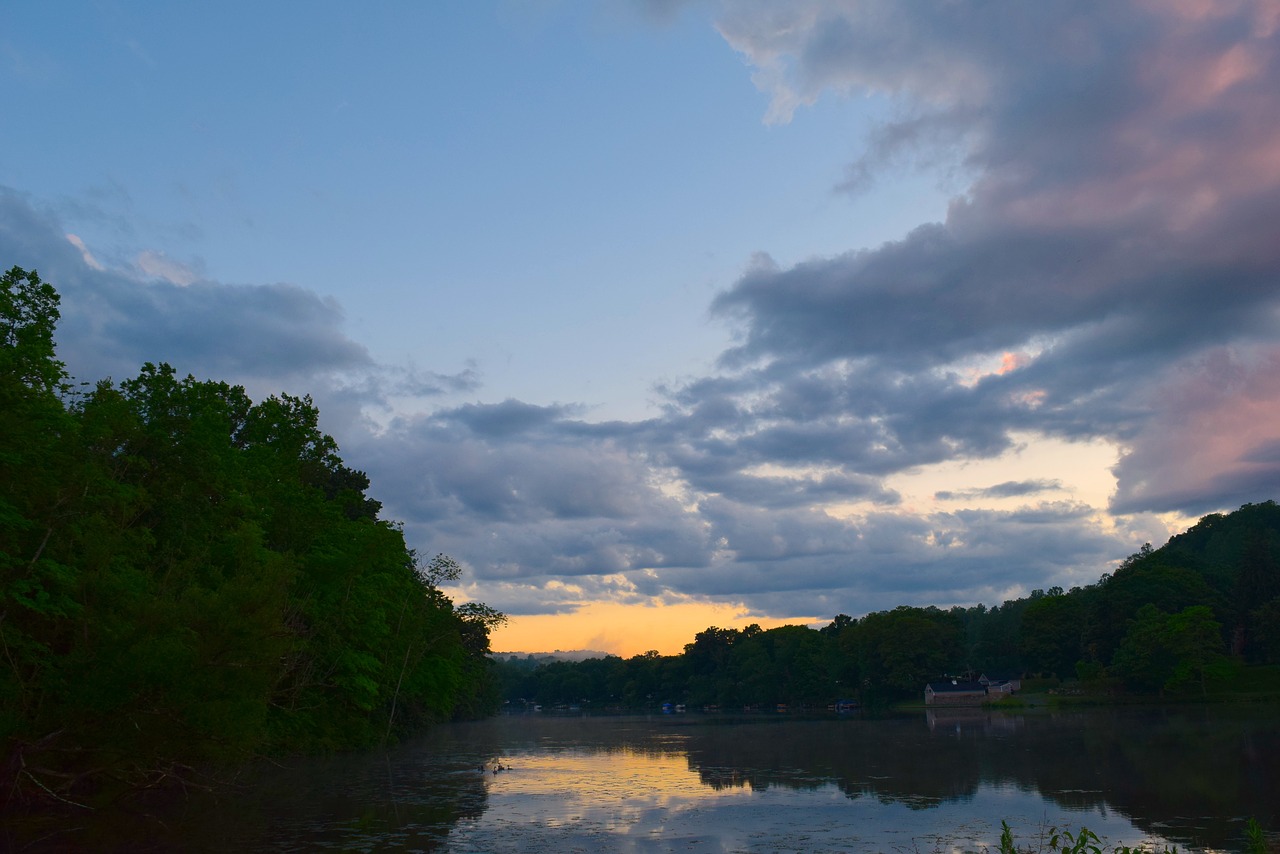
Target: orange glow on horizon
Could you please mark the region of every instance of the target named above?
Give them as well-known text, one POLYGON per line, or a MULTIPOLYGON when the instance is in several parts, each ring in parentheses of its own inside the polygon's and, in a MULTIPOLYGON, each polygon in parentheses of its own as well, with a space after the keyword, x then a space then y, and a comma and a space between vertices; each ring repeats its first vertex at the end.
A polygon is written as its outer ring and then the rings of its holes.
POLYGON ((490 645, 495 652, 542 652, 590 650, 614 654, 626 659, 653 649, 665 656, 683 653, 684 645, 693 642, 695 635, 711 626, 740 629, 755 623, 766 629, 788 624, 825 624, 831 620, 812 617, 775 618, 752 616, 741 606, 690 602, 668 605, 628 604, 609 602, 592 602, 571 613, 552 615, 532 615, 512 616, 507 624, 494 631, 490 645))

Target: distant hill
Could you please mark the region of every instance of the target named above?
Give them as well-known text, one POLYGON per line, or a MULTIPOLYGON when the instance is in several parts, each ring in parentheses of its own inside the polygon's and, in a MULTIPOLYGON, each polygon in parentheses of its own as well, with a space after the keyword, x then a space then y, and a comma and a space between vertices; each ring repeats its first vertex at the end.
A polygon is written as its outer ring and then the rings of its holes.
POLYGON ((538 664, 554 661, 569 661, 576 662, 591 659, 604 658, 612 654, 603 651, 583 650, 572 650, 568 651, 556 650, 552 652, 495 652, 490 656, 494 659, 509 663, 515 663, 530 662, 538 664))
POLYGON ((1211 514, 1158 549, 1147 543, 1095 583, 1066 590, 1056 586, 996 605, 949 608, 902 606, 855 619, 840 613, 825 627, 784 626, 768 630, 706 628, 678 656, 638 655, 626 659, 597 651, 503 652, 492 655, 504 698, 510 703, 571 704, 601 708, 657 709, 665 701, 689 706, 826 708, 838 697, 855 696, 866 704, 920 697, 925 683, 963 673, 1001 672, 1056 679, 1105 699, 1127 693, 1136 696, 1203 696, 1236 692, 1269 698, 1280 695, 1280 505, 1267 500, 1226 514, 1211 514))

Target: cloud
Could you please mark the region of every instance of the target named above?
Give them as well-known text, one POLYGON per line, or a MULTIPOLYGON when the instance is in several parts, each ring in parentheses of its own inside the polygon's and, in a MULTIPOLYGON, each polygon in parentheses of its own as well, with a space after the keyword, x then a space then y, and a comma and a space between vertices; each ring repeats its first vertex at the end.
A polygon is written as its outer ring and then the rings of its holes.
POLYGON ((672 23, 681 13, 686 8, 694 5, 700 0, 633 0, 634 7, 648 20, 658 24, 665 25, 672 23))
POLYGON ((138 269, 146 276, 160 279, 169 283, 181 286, 189 285, 196 281, 199 277, 197 273, 187 265, 169 258, 164 253, 151 250, 140 252, 135 262, 138 269))
MULTIPOLYGON (((58 223, 15 193, 0 196, 0 253, 41 267, 64 293, 60 348, 83 377, 86 366, 121 365, 118 376, 132 375, 143 358, 170 360, 184 370, 234 381, 257 378, 275 390, 292 378, 318 394, 326 420, 346 425, 340 436, 347 461, 370 472, 378 496, 421 548, 464 556, 477 596, 511 613, 567 613, 594 599, 640 602, 704 599, 743 603, 761 613, 821 613, 887 607, 922 596, 951 601, 976 595, 1005 596, 1028 574, 1022 557, 1006 556, 1007 577, 997 572, 999 557, 967 555, 955 544, 986 539, 959 515, 928 520, 885 512, 850 521, 828 516, 821 507, 830 502, 867 501, 891 508, 898 497, 881 482, 874 453, 833 467, 803 468, 854 446, 838 422, 849 415, 849 397, 831 394, 830 378, 821 374, 784 386, 754 412, 741 393, 754 387, 755 377, 712 378, 673 393, 667 416, 646 422, 587 424, 578 405, 539 406, 515 400, 466 404, 393 418, 383 430, 366 425, 360 413, 394 391, 471 390, 478 380, 470 367, 457 375, 384 367, 365 371, 362 382, 343 384, 341 378, 368 366, 367 355, 340 333, 341 311, 299 287, 283 286, 232 287, 204 280, 182 287, 88 266, 80 249, 61 238, 58 223), (220 329, 238 337, 231 357, 210 347, 220 329)), ((1055 525, 1075 532, 1052 540, 1070 545, 1042 559, 1043 571, 1064 578, 1078 559, 1102 559, 1122 548, 1104 537, 1080 537, 1080 516, 1064 513, 1055 525)), ((918 395, 860 374, 851 394, 918 395)), ((999 541, 1014 544, 1027 524, 1010 513, 994 524, 1003 525, 999 541)), ((1032 551, 1045 547, 1044 536, 1022 539, 1032 551)), ((1037 532, 1056 528, 1040 520, 1037 532)))
MULTIPOLYGON (((1280 247, 1274 237, 1280 202, 1280 2, 916 4, 876 0, 745 0, 719 6, 718 28, 771 100, 765 122, 803 122, 806 104, 872 95, 892 101, 889 120, 868 133, 833 191, 856 194, 905 166, 947 170, 964 184, 941 222, 923 223, 896 241, 781 266, 761 248, 709 309, 737 335, 712 374, 659 388, 662 414, 636 422, 589 423, 589 402, 459 401, 482 388, 477 366, 382 366, 344 332, 342 307, 297 284, 232 286, 207 279, 152 250, 125 264, 102 263, 49 212, 15 191, 0 191, 0 256, 36 268, 64 292, 61 354, 78 376, 131 375, 143 360, 165 360, 199 375, 314 392, 350 463, 369 472, 377 495, 423 553, 448 552, 466 561, 476 593, 512 613, 566 612, 595 597, 639 601, 714 600, 773 614, 857 613, 909 603, 998 602, 1034 588, 1088 583, 1139 542, 1160 540, 1159 513, 1197 514, 1272 497, 1280 471, 1280 247), (1053 478, 999 475, 910 497, 893 486, 933 466, 999 459, 1041 436, 1119 448, 1116 492, 1106 509, 1063 499, 1076 493, 1053 478), (947 502, 946 512, 914 506, 930 497, 947 502)), ((658 18, 677 14, 679 3, 648 3, 658 18)))
POLYGON ((1280 355, 1280 346, 1249 352, 1219 349, 1180 369, 1146 397, 1155 415, 1131 441, 1129 450, 1118 462, 1114 470, 1120 485, 1111 505, 1116 512, 1179 510, 1196 515, 1272 498, 1280 478, 1280 355))
POLYGON ((510 402, 489 406, 469 405, 395 420, 386 431, 351 447, 411 530, 439 544, 436 548, 466 555, 482 578, 600 575, 674 565, 704 565, 709 558, 705 526, 678 497, 668 494, 642 454, 635 453, 608 433, 562 417, 564 410, 556 407, 538 407, 510 402))
POLYGON ((0 188, 0 253, 6 264, 38 269, 44 279, 54 283, 62 295, 62 315, 58 335, 59 354, 75 377, 89 382, 105 376, 132 377, 144 361, 168 361, 180 371, 210 377, 274 384, 274 390, 328 378, 339 372, 369 370, 374 366, 366 349, 343 333, 341 308, 300 287, 287 284, 235 286, 193 278, 193 273, 152 251, 138 255, 138 271, 162 277, 146 281, 129 269, 112 269, 98 262, 78 238, 68 237, 56 216, 12 189, 0 188))
POLYGON ((870 514, 853 524, 805 519, 797 513, 782 516, 723 504, 711 509, 718 530, 726 533, 726 549, 735 550, 738 559, 724 568, 676 570, 664 576, 672 586, 689 594, 725 599, 737 596, 768 613, 812 614, 859 613, 890 608, 906 602, 946 605, 979 601, 996 604, 1040 586, 1072 586, 1094 582, 1111 559, 1127 547, 1089 507, 1059 501, 1010 511, 977 510, 922 515, 888 512, 870 514))
MULTIPOLYGON (((719 23, 724 36, 757 68, 757 83, 774 98, 768 119, 783 121, 819 97, 884 92, 899 100, 901 117, 876 130, 845 184, 863 185, 897 158, 953 149, 972 183, 940 223, 924 224, 897 242, 780 269, 757 266, 716 298, 711 311, 740 328, 740 343, 722 356, 722 367, 738 374, 737 388, 719 401, 720 431, 736 430, 745 413, 776 412, 778 420, 739 439, 735 449, 804 447, 812 460, 884 473, 947 459, 990 457, 1005 451, 1015 430, 1073 439, 1106 438, 1125 449, 1115 510, 1199 512, 1267 487, 1265 464, 1232 463, 1225 452, 1197 454, 1204 464, 1156 477, 1158 449, 1190 443, 1191 425, 1225 419, 1266 395, 1257 376, 1218 388, 1218 396, 1180 394, 1177 414, 1150 393, 1153 387, 1178 387, 1187 368, 1221 348, 1251 348, 1275 343, 1280 302, 1280 250, 1270 224, 1280 206, 1280 110, 1271 94, 1280 76, 1275 2, 1214 5, 1194 15, 1164 4, 1034 4, 1010 9, 963 2, 927 9, 889 2, 735 4, 719 23), (1010 353, 1021 355, 975 381, 963 366, 1010 353), (806 405, 817 415, 787 419, 806 405)), ((1280 436, 1280 428, 1257 426, 1248 435, 1258 443, 1280 436)))
POLYGON ((68 233, 65 238, 79 250, 86 265, 95 270, 100 271, 106 269, 92 254, 88 249, 81 238, 76 235, 68 233))
POLYGON ((1059 491, 1063 489, 1061 482, 1055 479, 1049 480, 1042 479, 1026 481, 1008 481, 988 487, 953 491, 938 491, 934 496, 941 500, 964 500, 1019 497, 1047 492, 1059 491))
POLYGON ((443 419, 455 422, 477 436, 488 437, 502 437, 535 432, 565 417, 580 412, 580 407, 550 406, 538 406, 509 399, 499 404, 493 405, 469 404, 439 416, 443 419))
MULTIPOLYGON (((415 541, 432 542, 431 549, 465 555, 478 590, 493 590, 521 613, 557 612, 599 596, 635 602, 692 598, 744 603, 762 613, 819 614, 889 608, 906 601, 945 603, 1003 600, 1038 586, 1090 584, 1116 556, 1133 549, 1126 538, 1112 531, 1095 508, 1067 502, 1042 503, 1009 511, 959 511, 922 517, 896 508, 876 479, 821 471, 794 477, 751 474, 729 464, 717 474, 709 462, 704 472, 678 455, 686 436, 675 419, 633 424, 589 424, 574 419, 572 409, 507 402, 486 406, 472 404, 396 421, 388 431, 354 450, 415 541), (827 502, 870 498, 888 508, 841 519, 823 510, 827 502)), ((1017 497, 1061 488, 1051 481, 998 484, 986 493, 1017 497)))

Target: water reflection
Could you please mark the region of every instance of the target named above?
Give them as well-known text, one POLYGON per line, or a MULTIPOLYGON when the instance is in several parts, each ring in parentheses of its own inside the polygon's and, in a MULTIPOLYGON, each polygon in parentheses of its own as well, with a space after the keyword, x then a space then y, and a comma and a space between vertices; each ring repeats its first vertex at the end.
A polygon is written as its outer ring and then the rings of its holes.
MULTIPOLYGON (((999 818, 1020 818, 1028 829, 1042 819, 1065 820, 1118 834, 1112 842, 1168 841, 1185 847, 1194 844, 1229 850, 1240 847, 1242 821, 1251 815, 1272 831, 1278 830, 1280 796, 1280 736, 1273 709, 1116 710, 1010 715, 973 710, 949 710, 913 717, 878 720, 781 721, 776 718, 717 725, 697 719, 668 718, 652 722, 604 722, 586 729, 578 722, 540 722, 534 726, 540 748, 554 750, 566 744, 607 753, 624 749, 648 756, 684 755, 701 783, 713 791, 739 790, 757 794, 780 788, 792 792, 819 792, 833 786, 847 798, 903 807, 913 814, 936 813, 945 805, 960 804, 998 829, 999 818)), ((968 817, 875 818, 886 825, 897 820, 942 835, 968 817)))
POLYGON ((925 810, 947 802, 973 799, 984 788, 1005 788, 1035 793, 1061 812, 1123 815, 1145 834, 1162 837, 1184 846, 1194 842, 1221 849, 1239 845, 1242 821, 1250 815, 1277 831, 1280 779, 1280 730, 1273 712, 1250 710, 1099 710, 1057 714, 1009 715, 971 708, 929 713, 922 728, 918 718, 882 720, 855 725, 817 720, 770 729, 766 737, 750 738, 710 730, 690 744, 690 760, 712 786, 725 767, 735 768, 754 789, 778 785, 802 787, 830 779, 851 799, 865 797, 925 810))
MULTIPOLYGON (((1278 830, 1280 735, 1273 713, 1215 709, 1166 711, 1100 710, 1081 713, 1009 715, 972 710, 945 710, 899 718, 799 720, 770 716, 731 721, 689 716, 614 718, 515 717, 448 726, 390 753, 263 766, 242 774, 236 788, 213 799, 197 793, 134 805, 126 817, 66 824, 32 850, 244 850, 285 852, 318 850, 521 851, 536 848, 600 851, 975 851, 994 845, 1005 818, 1026 838, 1042 823, 1086 824, 1114 845, 1155 841, 1239 851, 1243 818, 1253 816, 1271 830, 1278 830)), ((9 848, 38 837, 9 835, 9 848)))

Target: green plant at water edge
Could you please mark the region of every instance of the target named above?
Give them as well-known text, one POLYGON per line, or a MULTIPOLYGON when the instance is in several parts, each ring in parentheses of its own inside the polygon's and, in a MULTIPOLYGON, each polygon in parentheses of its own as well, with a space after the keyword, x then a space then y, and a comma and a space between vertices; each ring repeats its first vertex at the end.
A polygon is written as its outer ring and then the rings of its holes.
POLYGON ((1050 850, 1062 854, 1102 854, 1098 836, 1084 827, 1081 827, 1078 833, 1074 835, 1068 830, 1059 832, 1056 828, 1051 831, 1050 850))
MULTIPOLYGON (((1048 829, 1047 848, 1043 828, 1035 845, 1019 848, 1015 844, 1012 831, 1007 822, 1002 820, 998 850, 999 854, 1041 854, 1046 851, 1052 854, 1104 854, 1100 837, 1083 826, 1077 833, 1052 827, 1048 829)), ((1177 846, 1159 849, 1119 845, 1110 850, 1110 854, 1177 854, 1177 846)), ((1252 847, 1254 836, 1250 835, 1250 846, 1247 850, 1248 854, 1266 854, 1265 841, 1260 849, 1252 847)), ((1260 827, 1256 834, 1261 838, 1260 827)), ((1250 825, 1256 827, 1256 821, 1250 825)))
POLYGON ((1012 833, 1007 821, 1002 820, 1002 830, 999 845, 999 850, 1000 854, 1017 854, 1016 850, 1013 843, 1012 833))
MULTIPOLYGON (((1052 854, 1104 854, 1099 836, 1082 826, 1077 834, 1051 827, 1049 831, 1048 850, 1052 854)), ((1265 832, 1256 819, 1250 818, 1245 827, 1245 854, 1267 854, 1270 850, 1265 832)), ((998 849, 999 854, 1038 854, 1045 850, 1043 834, 1036 846, 1019 849, 1014 842, 1012 830, 1006 821, 1002 820, 998 849)), ((1111 854, 1178 854, 1177 846, 1166 846, 1160 849, 1119 845, 1111 849, 1111 854)))
POLYGON ((1250 818, 1245 828, 1246 846, 1245 851, 1249 854, 1267 854, 1268 850, 1268 844, 1263 830, 1255 818, 1250 818))

